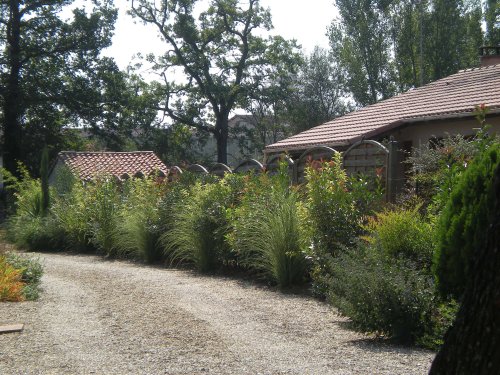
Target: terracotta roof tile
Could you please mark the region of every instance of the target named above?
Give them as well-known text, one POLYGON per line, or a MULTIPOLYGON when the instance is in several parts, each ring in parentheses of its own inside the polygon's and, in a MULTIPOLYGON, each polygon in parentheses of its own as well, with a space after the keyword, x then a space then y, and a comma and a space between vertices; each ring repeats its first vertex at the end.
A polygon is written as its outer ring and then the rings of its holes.
POLYGON ((353 143, 362 136, 374 136, 401 124, 435 118, 457 117, 471 114, 476 106, 482 104, 495 111, 500 110, 500 64, 478 68, 464 70, 416 89, 410 90, 394 97, 363 108, 270 145, 265 148, 266 152, 271 152, 306 148, 313 145, 341 146, 353 143))
POLYGON ((168 169, 164 163, 151 151, 125 152, 85 152, 63 151, 59 153, 58 158, 61 162, 68 166, 72 172, 78 175, 81 179, 88 180, 100 174, 104 174, 113 175, 120 178, 125 175, 131 177, 141 174, 146 176, 154 172, 161 172, 166 176, 168 173, 168 169))

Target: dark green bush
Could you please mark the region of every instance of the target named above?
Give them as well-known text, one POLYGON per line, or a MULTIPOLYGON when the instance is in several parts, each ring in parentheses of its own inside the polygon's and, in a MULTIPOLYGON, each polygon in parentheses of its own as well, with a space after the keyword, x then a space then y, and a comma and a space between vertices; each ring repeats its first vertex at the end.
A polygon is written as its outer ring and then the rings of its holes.
POLYGON ((438 245, 434 260, 439 289, 443 295, 451 295, 457 298, 461 296, 469 277, 469 269, 470 261, 476 252, 482 251, 486 244, 487 227, 491 221, 494 198, 493 175, 500 162, 500 144, 496 143, 490 146, 472 162, 454 188, 439 220, 438 233, 438 245))
POLYGON ((361 244, 355 248, 341 253, 330 265, 332 273, 328 295, 329 300, 342 314, 347 316, 351 319, 353 327, 363 332, 370 332, 387 336, 395 340, 406 343, 415 343, 431 347, 439 345, 442 339, 442 335, 452 320, 440 306, 440 302, 435 293, 433 277, 429 270, 421 269, 418 264, 402 257, 393 258, 388 256, 382 251, 371 246, 361 244))

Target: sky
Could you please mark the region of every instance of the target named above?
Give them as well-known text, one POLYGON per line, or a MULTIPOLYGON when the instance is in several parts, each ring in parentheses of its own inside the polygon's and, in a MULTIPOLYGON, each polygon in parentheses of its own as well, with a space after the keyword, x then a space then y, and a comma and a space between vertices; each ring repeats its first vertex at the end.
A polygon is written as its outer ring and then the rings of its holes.
MULTIPOLYGON (((328 39, 325 34, 329 25, 336 16, 336 11, 332 0, 261 0, 261 5, 270 8, 274 27, 273 33, 280 35, 288 39, 296 39, 306 54, 312 52, 314 46, 328 47, 328 39)), ((114 57, 119 67, 124 70, 132 61, 134 55, 139 52, 144 55, 150 53, 161 53, 165 48, 165 44, 160 39, 157 32, 153 26, 145 26, 133 20, 127 12, 130 7, 130 0, 115 0, 115 6, 119 8, 119 16, 115 28, 115 34, 113 38, 113 45, 105 51, 105 55, 114 57)))

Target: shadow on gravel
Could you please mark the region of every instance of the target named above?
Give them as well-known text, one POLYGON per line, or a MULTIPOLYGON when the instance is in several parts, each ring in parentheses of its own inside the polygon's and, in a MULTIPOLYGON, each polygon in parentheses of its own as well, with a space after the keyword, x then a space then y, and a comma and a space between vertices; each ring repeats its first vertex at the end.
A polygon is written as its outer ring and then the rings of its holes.
MULTIPOLYGON (((382 337, 367 337, 365 338, 346 341, 350 344, 365 351, 376 353, 385 353, 398 355, 401 354, 405 354, 409 355, 415 352, 421 352, 434 353, 432 351, 413 346, 411 346, 396 342, 390 339, 382 337)), ((353 328, 347 322, 343 322, 339 325, 345 325, 346 328, 351 329, 353 328)))

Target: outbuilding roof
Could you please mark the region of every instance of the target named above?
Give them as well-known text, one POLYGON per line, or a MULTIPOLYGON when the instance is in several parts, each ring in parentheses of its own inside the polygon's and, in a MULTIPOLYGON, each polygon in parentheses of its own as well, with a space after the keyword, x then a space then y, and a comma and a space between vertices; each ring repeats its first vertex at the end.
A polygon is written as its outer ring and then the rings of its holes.
POLYGON ((490 113, 500 113, 500 64, 478 68, 462 70, 455 74, 401 94, 391 98, 363 108, 270 145, 265 148, 266 153, 303 149, 316 145, 337 146, 345 146, 354 143, 362 138, 371 138, 404 124, 423 121, 471 116, 477 105, 484 104, 490 109, 490 113))
POLYGON ((87 152, 61 151, 58 156, 58 161, 68 166, 70 170, 84 180, 89 180, 99 175, 110 175, 115 176, 120 179, 137 176, 147 176, 153 173, 159 173, 165 176, 168 174, 168 169, 164 163, 151 151, 123 152, 87 152))

